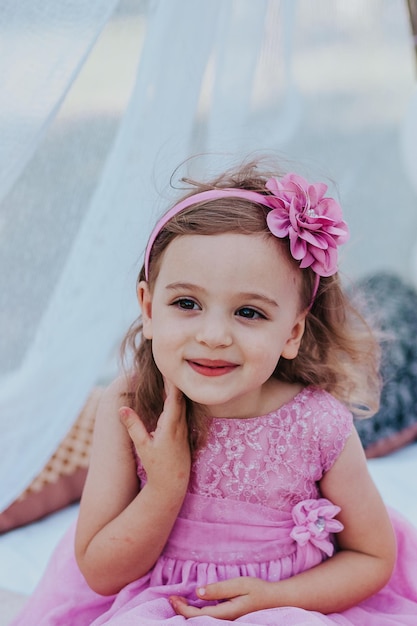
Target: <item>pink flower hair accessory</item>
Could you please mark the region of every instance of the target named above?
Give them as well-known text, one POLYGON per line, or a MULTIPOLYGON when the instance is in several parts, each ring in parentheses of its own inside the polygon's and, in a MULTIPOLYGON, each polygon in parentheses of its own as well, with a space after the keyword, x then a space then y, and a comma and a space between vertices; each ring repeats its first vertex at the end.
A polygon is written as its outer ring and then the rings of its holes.
POLYGON ((329 557, 334 553, 334 546, 329 537, 331 533, 340 532, 344 527, 342 523, 337 520, 333 519, 340 511, 340 507, 334 505, 328 500, 324 498, 318 499, 310 499, 299 502, 292 508, 292 517, 295 525, 290 535, 300 546, 304 546, 309 542, 321 550, 329 557))
POLYGON ((281 179, 272 178, 267 181, 266 187, 273 195, 268 197, 272 209, 267 216, 268 227, 273 234, 280 238, 289 237, 291 255, 300 262, 300 268, 310 267, 319 276, 330 276, 336 273, 338 256, 337 247, 348 240, 349 236, 347 224, 343 221, 341 207, 333 198, 325 197, 327 186, 323 183, 310 184, 302 177, 291 172, 281 179))

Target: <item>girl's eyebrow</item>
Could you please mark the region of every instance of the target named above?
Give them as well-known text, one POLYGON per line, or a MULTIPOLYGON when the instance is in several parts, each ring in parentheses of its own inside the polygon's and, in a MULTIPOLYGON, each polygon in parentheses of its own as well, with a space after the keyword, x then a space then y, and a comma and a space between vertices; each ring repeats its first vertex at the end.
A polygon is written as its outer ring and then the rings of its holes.
POLYGON ((246 292, 242 292, 244 293, 239 293, 239 296, 245 299, 248 299, 252 301, 257 300, 265 304, 278 308, 279 306, 277 302, 275 300, 268 297, 262 294, 258 293, 246 292))
POLYGON ((191 283, 183 282, 174 282, 176 283, 171 283, 165 286, 165 289, 172 291, 181 290, 197 290, 202 292, 206 292, 206 291, 202 286, 191 283))
MULTIPOLYGON (((266 296, 260 293, 252 292, 240 292, 234 295, 245 300, 258 301, 270 306, 278 308, 279 306, 277 302, 273 299, 266 296)), ((191 290, 198 291, 203 293, 207 293, 207 290, 202 286, 191 283, 181 282, 177 282, 166 285, 166 289, 172 291, 183 290, 187 291, 191 290)))

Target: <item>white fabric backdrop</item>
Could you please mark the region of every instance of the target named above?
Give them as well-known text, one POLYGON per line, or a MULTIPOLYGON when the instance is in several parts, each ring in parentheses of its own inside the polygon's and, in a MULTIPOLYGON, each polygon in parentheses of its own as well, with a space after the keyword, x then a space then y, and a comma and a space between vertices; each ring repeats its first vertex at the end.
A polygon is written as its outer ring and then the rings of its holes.
POLYGON ((414 52, 405 0, 244 0, 91 0, 87 3, 76 0, 3 0, 0 4, 0 322, 0 510, 13 500, 38 472, 70 426, 92 386, 106 374, 124 330, 136 312, 134 289, 136 273, 151 224, 174 195, 167 187, 173 168, 191 153, 205 151, 216 153, 189 164, 190 170, 219 169, 246 151, 269 149, 281 152, 312 178, 334 179, 353 234, 341 266, 352 278, 379 269, 391 269, 413 279, 413 251, 417 229, 417 144, 414 52))

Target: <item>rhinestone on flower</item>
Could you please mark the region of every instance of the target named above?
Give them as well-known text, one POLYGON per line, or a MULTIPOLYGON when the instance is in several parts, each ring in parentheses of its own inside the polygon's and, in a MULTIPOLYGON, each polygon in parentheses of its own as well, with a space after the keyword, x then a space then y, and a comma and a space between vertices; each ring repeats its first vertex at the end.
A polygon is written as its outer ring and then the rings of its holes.
POLYGON ((315 524, 317 528, 320 532, 324 530, 326 525, 326 522, 324 517, 323 516, 319 516, 315 522, 315 524))
POLYGON ((314 218, 318 217, 318 216, 314 209, 312 208, 306 210, 306 215, 309 217, 314 218))

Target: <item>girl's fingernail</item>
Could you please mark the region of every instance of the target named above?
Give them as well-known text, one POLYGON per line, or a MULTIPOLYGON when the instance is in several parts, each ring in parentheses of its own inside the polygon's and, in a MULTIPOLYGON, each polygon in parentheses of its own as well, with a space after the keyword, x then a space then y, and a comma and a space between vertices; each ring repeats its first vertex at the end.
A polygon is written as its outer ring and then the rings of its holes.
POLYGON ((204 596, 206 592, 206 589, 203 587, 199 587, 201 588, 198 588, 197 592, 199 596, 204 596))

